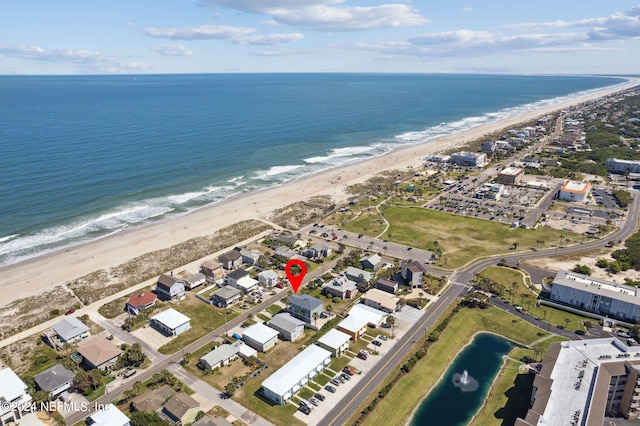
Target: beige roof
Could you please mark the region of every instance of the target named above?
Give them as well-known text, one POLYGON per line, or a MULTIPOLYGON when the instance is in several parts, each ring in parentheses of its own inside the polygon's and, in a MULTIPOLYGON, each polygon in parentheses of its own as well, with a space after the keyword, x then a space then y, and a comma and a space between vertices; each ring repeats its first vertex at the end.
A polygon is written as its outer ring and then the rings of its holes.
POLYGON ((167 385, 165 385, 155 390, 149 389, 147 390, 133 399, 132 404, 137 411, 143 411, 149 413, 154 412, 161 408, 167 398, 168 398, 173 394, 173 390, 167 385))
POLYGON ((78 352, 89 362, 95 366, 98 366, 118 356, 123 352, 123 351, 105 338, 97 338, 79 347, 78 352))
POLYGON ((373 301, 390 310, 395 311, 399 298, 387 292, 377 289, 369 289, 363 296, 363 298, 373 301))
POLYGON ((174 395, 164 406, 164 410, 176 418, 181 419, 187 412, 190 408, 199 407, 199 402, 194 399, 185 393, 181 392, 174 395))

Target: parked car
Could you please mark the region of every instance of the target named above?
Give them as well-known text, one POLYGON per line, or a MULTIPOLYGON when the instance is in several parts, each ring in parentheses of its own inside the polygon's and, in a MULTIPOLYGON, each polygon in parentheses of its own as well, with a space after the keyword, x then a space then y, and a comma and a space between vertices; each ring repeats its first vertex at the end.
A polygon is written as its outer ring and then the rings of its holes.
POLYGON ((319 401, 316 398, 312 397, 309 401, 312 405, 317 406, 319 405, 319 401))
POLYGON ((343 373, 339 376, 342 378, 347 381, 351 380, 350 374, 349 376, 347 373, 343 373))
POLYGON ((388 337, 385 335, 381 335, 379 336, 378 336, 381 340, 386 341, 388 340, 388 337))
POLYGON ((326 390, 331 393, 335 393, 336 392, 336 388, 332 387, 334 386, 327 385, 323 388, 326 390))
POLYGON ((345 367, 344 367, 342 371, 345 373, 346 373, 351 376, 355 375, 355 370, 353 368, 345 367))
POLYGON ((342 384, 344 384, 346 380, 341 376, 343 375, 340 375, 336 376, 336 379, 342 384))
POLYGON ((377 340, 373 340, 372 343, 374 346, 378 346, 378 347, 382 345, 382 343, 381 342, 377 340))
POLYGON ((308 415, 311 413, 311 409, 307 406, 302 404, 300 404, 298 410, 302 412, 306 415, 308 415))
POLYGON ((365 360, 368 358, 368 352, 364 351, 360 351, 357 356, 358 356, 358 358, 365 360))
POLYGON ((325 238, 329 236, 329 234, 325 232, 326 233, 322 233, 321 236, 321 237, 325 238))
POLYGON ((124 378, 128 378, 136 374, 137 372, 137 370, 130 369, 130 370, 125 371, 125 373, 123 375, 124 378))
POLYGON ((330 383, 336 386, 339 386, 341 383, 335 378, 334 378, 330 380, 330 383))
POLYGON ((325 400, 325 396, 324 395, 320 393, 316 393, 314 396, 314 398, 319 399, 317 400, 323 401, 325 400))
POLYGON ((242 338, 242 336, 236 333, 234 333, 233 332, 232 337, 238 340, 241 340, 242 338))
POLYGON ((65 312, 65 315, 69 315, 74 313, 75 312, 75 308, 73 308, 69 309, 69 310, 65 312))

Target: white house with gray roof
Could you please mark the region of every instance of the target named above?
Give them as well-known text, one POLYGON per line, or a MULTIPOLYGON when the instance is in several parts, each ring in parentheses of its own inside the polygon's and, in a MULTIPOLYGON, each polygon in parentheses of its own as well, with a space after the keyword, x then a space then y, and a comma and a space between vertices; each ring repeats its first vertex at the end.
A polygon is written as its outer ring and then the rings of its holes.
POLYGON ((239 352, 242 342, 231 344, 223 344, 219 346, 199 359, 200 364, 206 369, 211 370, 229 364, 233 360, 238 357, 239 352))
POLYGON ((90 335, 89 327, 87 326, 75 317, 68 316, 64 318, 59 322, 52 326, 52 328, 55 332, 62 343, 74 343, 86 338, 90 335))
POLYGON ((550 299, 585 311, 592 312, 600 315, 611 316, 621 320, 635 323, 640 322, 640 292, 639 288, 607 281, 568 271, 559 271, 553 281, 550 299))
POLYGON ((288 313, 279 313, 271 318, 267 325, 275 330, 279 332, 279 336, 281 340, 291 341, 294 342, 304 335, 304 326, 305 322, 294 317, 288 313))
POLYGON ((276 285, 279 280, 279 277, 275 271, 271 270, 264 270, 258 274, 258 279, 260 283, 266 287, 271 287, 275 285, 276 285))
POLYGON ((261 323, 258 323, 251 326, 244 331, 242 335, 242 340, 248 345, 258 351, 265 352, 277 344, 278 336, 279 332, 261 323))
POLYGON ((183 314, 172 308, 170 308, 152 317, 151 318, 151 323, 154 327, 168 336, 176 336, 190 329, 191 327, 190 322, 190 318, 183 314))
POLYGON ((360 259, 361 266, 363 269, 374 270, 372 271, 377 271, 381 265, 382 261, 382 257, 378 254, 371 254, 360 259))
POLYGON ((70 388, 72 386, 74 377, 74 372, 59 364, 57 364, 34 376, 35 382, 39 390, 50 392, 51 396, 54 398, 70 388))

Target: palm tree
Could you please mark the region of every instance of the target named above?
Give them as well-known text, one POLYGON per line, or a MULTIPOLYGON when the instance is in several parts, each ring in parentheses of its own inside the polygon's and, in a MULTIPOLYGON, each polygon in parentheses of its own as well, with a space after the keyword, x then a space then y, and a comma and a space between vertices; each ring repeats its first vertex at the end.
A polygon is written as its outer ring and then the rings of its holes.
POLYGON ((419 292, 418 294, 419 296, 421 306, 422 305, 424 293, 423 292, 419 292))
POLYGON ((317 312, 313 312, 314 325, 316 325, 317 319, 319 318, 319 314, 317 312))
POLYGON ((570 318, 566 317, 565 319, 564 317, 565 327, 566 328, 567 328, 570 321, 571 321, 570 318))

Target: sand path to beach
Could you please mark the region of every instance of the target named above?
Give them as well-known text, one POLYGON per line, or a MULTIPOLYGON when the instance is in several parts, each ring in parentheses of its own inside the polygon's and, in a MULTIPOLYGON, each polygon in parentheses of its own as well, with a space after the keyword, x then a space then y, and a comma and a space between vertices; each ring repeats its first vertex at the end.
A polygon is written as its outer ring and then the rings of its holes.
POLYGON ((30 259, 0 268, 0 290, 4 296, 0 305, 4 305, 18 299, 34 295, 97 270, 116 266, 142 254, 168 247, 195 237, 209 235, 222 228, 243 220, 261 217, 267 218, 273 210, 318 194, 333 196, 336 201, 346 200, 345 187, 363 181, 384 170, 421 166, 425 156, 481 137, 552 112, 630 88, 638 84, 638 79, 627 83, 557 105, 543 108, 488 124, 422 144, 401 148, 380 157, 323 172, 283 185, 233 197, 221 203, 207 207, 172 220, 122 232, 91 242, 30 259))

